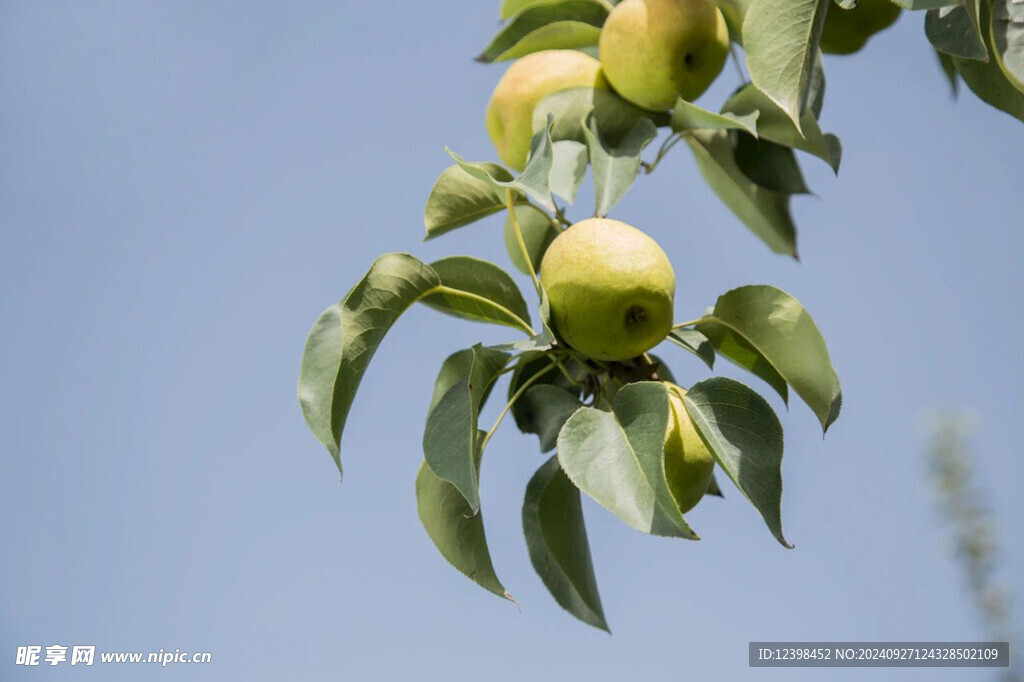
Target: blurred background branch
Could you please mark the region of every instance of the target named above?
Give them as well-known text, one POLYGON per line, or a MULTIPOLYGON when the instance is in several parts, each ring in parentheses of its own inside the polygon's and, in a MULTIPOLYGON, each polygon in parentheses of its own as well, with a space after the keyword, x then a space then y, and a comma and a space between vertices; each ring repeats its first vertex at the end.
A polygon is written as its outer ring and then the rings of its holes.
POLYGON ((988 641, 1010 641, 1010 667, 1003 671, 999 679, 1009 682, 1022 681, 1011 630, 1012 594, 996 581, 996 573, 1002 556, 999 544, 997 524, 990 510, 984 503, 986 496, 976 477, 970 439, 977 423, 976 415, 966 410, 935 412, 929 419, 929 444, 927 453, 929 469, 939 497, 939 502, 952 535, 955 556, 964 572, 969 593, 985 628, 988 641))

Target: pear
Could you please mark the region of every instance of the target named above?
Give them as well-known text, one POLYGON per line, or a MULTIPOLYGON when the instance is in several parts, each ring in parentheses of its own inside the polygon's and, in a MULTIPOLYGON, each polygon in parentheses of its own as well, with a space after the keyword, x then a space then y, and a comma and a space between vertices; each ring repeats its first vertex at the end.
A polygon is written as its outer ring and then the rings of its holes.
POLYGON ((636 228, 617 220, 593 218, 576 223, 557 236, 549 246, 541 262, 540 279, 547 292, 553 323, 557 332, 566 343, 586 357, 603 361, 621 361, 639 356, 663 340, 672 328, 675 285, 675 275, 668 258, 656 241, 636 228))
POLYGON ((648 110, 662 111, 672 108, 680 96, 689 102, 704 92, 721 72, 729 52, 729 40, 726 22, 721 12, 711 0, 623 0, 610 13, 602 29, 599 41, 599 55, 606 77, 616 91, 625 99, 648 110))
POLYGON ((702 498, 708 489, 714 469, 714 458, 700 437, 691 419, 685 409, 682 399, 686 392, 682 387, 666 382, 669 395, 669 422, 667 430, 664 458, 667 482, 681 513, 689 512, 702 498))
POLYGON ((589 55, 575 50, 545 50, 530 54, 516 61, 500 79, 489 101, 486 112, 486 124, 489 135, 502 161, 513 170, 523 170, 528 157, 533 130, 533 109, 548 94, 576 87, 589 87, 608 90, 609 86, 602 72, 600 62, 589 55))
POLYGON ((820 41, 820 48, 824 53, 843 55, 851 54, 860 50, 872 35, 888 27, 895 22, 901 12, 901 8, 889 0, 859 0, 852 9, 846 10, 839 6, 831 3, 827 11, 822 35, 820 41))

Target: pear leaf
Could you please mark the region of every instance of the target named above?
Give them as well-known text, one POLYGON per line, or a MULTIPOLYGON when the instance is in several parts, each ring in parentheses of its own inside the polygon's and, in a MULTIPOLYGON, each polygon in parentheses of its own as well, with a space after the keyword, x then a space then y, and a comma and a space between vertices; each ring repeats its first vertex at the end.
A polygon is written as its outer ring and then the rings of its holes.
POLYGON ((609 632, 605 618, 594 574, 579 492, 561 469, 557 457, 551 457, 534 475, 527 486, 522 513, 523 528, 532 565, 556 601, 573 616, 592 626, 609 632))
POLYGON ((326 309, 320 316, 309 333, 303 353, 298 386, 298 398, 307 424, 317 438, 327 448, 341 473, 340 443, 349 411, 364 373, 385 335, 405 310, 440 286, 440 277, 432 268, 409 254, 391 252, 376 259, 367 273, 342 300, 326 309))
POLYGON ((659 382, 644 381, 629 384, 619 390, 614 399, 611 412, 583 406, 567 420, 557 439, 558 461, 566 474, 578 488, 633 528, 649 534, 699 540, 682 516, 667 484, 664 461, 664 451, 669 415, 668 395, 665 385, 659 382))
POLYGON ((694 384, 682 398, 684 405, 698 432, 718 464, 741 492, 757 509, 775 537, 784 547, 792 548, 783 535, 781 517, 783 434, 782 427, 768 403, 755 392, 741 383, 725 377, 716 377, 694 384))

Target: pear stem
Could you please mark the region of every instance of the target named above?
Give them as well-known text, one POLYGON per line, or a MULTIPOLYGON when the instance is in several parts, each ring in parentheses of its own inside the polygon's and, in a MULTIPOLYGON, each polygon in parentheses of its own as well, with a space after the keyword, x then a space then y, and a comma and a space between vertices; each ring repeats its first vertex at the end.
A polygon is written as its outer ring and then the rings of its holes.
POLYGON ((692 320, 675 324, 672 326, 672 330, 673 330, 685 327, 693 326, 709 318, 703 317, 692 320))
POLYGON ((515 197, 512 191, 508 190, 506 194, 506 205, 510 215, 518 244, 522 255, 538 295, 541 296, 542 288, 534 268, 531 256, 527 249, 518 218, 515 211, 515 197))

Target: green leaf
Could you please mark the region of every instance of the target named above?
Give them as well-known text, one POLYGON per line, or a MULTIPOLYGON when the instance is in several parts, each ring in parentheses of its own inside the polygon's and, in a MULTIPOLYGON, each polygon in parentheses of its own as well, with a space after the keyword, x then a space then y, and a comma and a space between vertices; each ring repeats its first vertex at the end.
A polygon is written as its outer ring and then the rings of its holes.
POLYGON ((761 139, 804 151, 822 159, 838 172, 840 159, 829 142, 828 137, 821 130, 812 110, 808 108, 800 117, 800 127, 795 126, 788 115, 755 86, 748 84, 733 94, 723 107, 723 111, 739 117, 751 116, 757 111, 757 136, 761 139))
POLYGON ((429 413, 423 438, 424 457, 431 470, 439 477, 451 483, 465 499, 473 514, 480 508, 477 463, 479 457, 478 418, 484 397, 510 358, 508 354, 483 347, 478 344, 472 348, 473 359, 469 364, 468 372, 449 388, 429 413))
POLYGON ((524 531, 531 561, 536 571, 556 601, 572 615, 590 625, 610 632, 604 616, 593 568, 579 493, 559 466, 557 457, 551 457, 534 475, 527 486, 522 515, 524 531))
POLYGON ((914 11, 921 10, 928 10, 958 5, 962 0, 891 0, 897 5, 905 9, 914 11))
POLYGON ((422 524, 435 545, 447 561, 486 590, 508 599, 512 599, 496 575, 488 549, 482 515, 473 511, 459 491, 450 483, 436 476, 425 461, 421 464, 416 481, 417 510, 422 524))
POLYGON ((823 108, 826 89, 826 81, 823 62, 820 52, 815 61, 815 65, 812 72, 808 95, 808 109, 816 119, 820 119, 823 108))
POLYGON ((527 7, 513 17, 492 40, 477 60, 488 63, 521 57, 534 52, 549 49, 570 49, 597 45, 601 27, 608 15, 608 9, 602 4, 588 0, 562 0, 527 7))
POLYGON ((785 380, 759 350, 753 346, 740 335, 728 327, 709 317, 705 317, 696 327, 705 334, 719 354, 763 380, 779 393, 784 402, 788 403, 788 386, 785 380))
POLYGON ((601 139, 596 120, 592 117, 588 122, 585 132, 593 171, 595 190, 595 217, 603 217, 623 197, 635 181, 640 167, 642 150, 657 136, 657 128, 650 119, 643 118, 638 121, 617 147, 610 147, 601 139))
POLYGON ((707 337, 702 333, 694 329, 678 328, 671 331, 667 339, 677 345, 692 353, 705 362, 709 369, 713 369, 715 357, 715 351, 713 346, 707 337))
MULTIPOLYGON (((506 209, 506 192, 489 182, 478 179, 456 164, 442 172, 429 194, 425 212, 426 239, 428 240, 506 209)), ((511 174, 501 166, 493 163, 480 163, 490 174, 502 181, 507 182, 513 179, 511 174)), ((521 193, 515 193, 515 203, 523 203, 527 200, 521 193)))
POLYGON ((576 194, 585 176, 588 162, 588 154, 586 145, 572 140, 561 140, 553 143, 553 162, 549 177, 552 192, 563 198, 570 204, 574 202, 576 194))
POLYGON ((783 434, 781 425, 767 402, 751 389, 737 381, 723 377, 716 377, 694 384, 683 397, 684 404, 699 433, 717 462, 738 488, 760 513, 776 539, 785 547, 792 548, 783 535, 781 517, 783 434))
POLYGON ((727 132, 694 131, 687 140, 705 180, 728 207, 759 237, 775 252, 797 257, 796 230, 789 208, 789 195, 765 189, 752 181, 737 167, 733 145, 727 132))
POLYGON ((438 275, 444 287, 471 294, 473 298, 443 291, 426 296, 421 301, 427 306, 460 318, 493 323, 519 328, 530 323, 529 309, 516 283, 503 269, 489 262, 467 256, 452 256, 434 262, 430 265, 438 275))
POLYGON ((980 28, 963 5, 927 11, 925 19, 925 34, 936 50, 957 57, 988 61, 988 54, 980 28))
POLYGON ((742 29, 747 65, 753 82, 774 102, 781 108, 800 131, 803 124, 802 115, 807 107, 809 90, 818 53, 818 46, 830 0, 753 0, 746 12, 742 29))
MULTIPOLYGON (((556 369, 547 372, 552 359, 544 353, 537 353, 535 357, 527 357, 512 374, 507 393, 510 400, 521 388, 524 384, 540 372, 544 372, 527 392, 539 386, 551 386, 559 389, 568 394, 578 401, 580 394, 580 387, 571 383, 562 372, 556 369)), ((512 404, 511 413, 519 430, 524 433, 540 434, 543 427, 542 421, 530 401, 522 399, 512 404)))
POLYGON ((550 191, 549 179, 553 158, 552 141, 550 136, 551 122, 548 126, 538 131, 532 139, 530 156, 522 173, 513 180, 503 179, 505 174, 494 172, 494 164, 477 162, 468 162, 455 152, 446 150, 459 166, 474 177, 491 185, 497 191, 501 191, 525 194, 550 211, 554 211, 555 207, 550 191))
POLYGON ((951 92, 954 99, 958 96, 959 90, 959 77, 953 59, 947 54, 935 50, 935 54, 950 86, 951 92))
POLYGON ((554 344, 554 338, 546 328, 540 333, 527 339, 522 339, 507 343, 489 347, 504 352, 511 352, 522 353, 536 351, 546 351, 551 349, 554 344))
POLYGON ((752 0, 715 0, 715 3, 721 11, 726 21, 730 38, 733 41, 742 46, 743 42, 742 31, 742 27, 745 14, 752 0))
POLYGON ((716 496, 724 499, 724 495, 714 475, 713 474, 706 492, 706 495, 716 496))
POLYGON ((713 130, 743 130, 757 137, 757 119, 759 115, 759 111, 754 111, 742 116, 737 116, 727 112, 720 114, 711 112, 680 98, 672 112, 671 125, 673 131, 680 132, 698 129, 713 130))
POLYGON ((745 176, 760 186, 773 191, 791 194, 805 194, 809 192, 795 154, 792 149, 766 140, 759 140, 745 133, 736 133, 735 138, 735 160, 737 166, 745 176))
POLYGON ((541 99, 533 110, 532 126, 534 130, 542 129, 550 116, 552 120, 551 136, 553 140, 570 140, 585 143, 585 121, 591 113, 596 118, 604 139, 615 146, 630 132, 640 119, 653 117, 663 119, 664 115, 654 114, 639 108, 606 89, 586 87, 576 87, 557 91, 541 99))
POLYGON ((314 325, 305 343, 298 385, 298 397, 306 422, 314 434, 327 448, 341 473, 340 443, 345 424, 353 399, 368 365, 387 332, 405 310, 440 285, 440 279, 434 270, 409 254, 391 253, 379 257, 360 281, 341 301, 324 311, 314 325))
POLYGON ((530 387, 517 403, 520 407, 519 415, 523 423, 522 432, 527 433, 534 433, 539 436, 541 452, 548 452, 556 446, 558 434, 565 423, 582 405, 578 397, 578 392, 571 392, 551 384, 539 384, 530 387))
POLYGON ((992 106, 1003 111, 1024 122, 1024 94, 1005 73, 998 60, 1000 52, 992 42, 992 23, 988 2, 980 4, 980 25, 990 29, 983 31, 987 49, 998 58, 987 63, 974 60, 954 58, 954 63, 959 74, 970 89, 981 99, 992 106))
POLYGON ((714 338, 707 328, 716 324, 723 326, 745 341, 762 356, 808 405, 818 418, 824 431, 838 418, 841 405, 841 388, 824 340, 814 321, 797 299, 774 287, 763 285, 751 285, 734 289, 720 296, 711 315, 697 325, 698 330, 705 332, 714 344, 714 338))
POLYGON ((611 413, 588 407, 580 408, 565 424, 557 440, 558 460, 562 468, 576 486, 633 528, 654 535, 699 539, 682 517, 666 482, 664 451, 669 412, 667 392, 664 384, 657 382, 636 382, 619 389, 613 403, 611 413))
MULTIPOLYGON (((561 231, 547 214, 532 205, 527 204, 515 207, 515 214, 518 221, 525 245, 535 272, 539 272, 541 261, 549 245, 561 231)), ((510 259, 517 269, 526 274, 530 272, 517 239, 511 214, 506 217, 504 228, 504 240, 510 259)))
POLYGON ((1007 78, 1018 90, 1024 91, 1024 4, 1018 0, 993 0, 990 39, 996 59, 1007 78))

